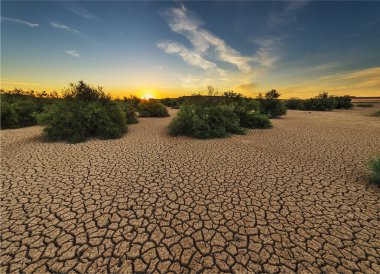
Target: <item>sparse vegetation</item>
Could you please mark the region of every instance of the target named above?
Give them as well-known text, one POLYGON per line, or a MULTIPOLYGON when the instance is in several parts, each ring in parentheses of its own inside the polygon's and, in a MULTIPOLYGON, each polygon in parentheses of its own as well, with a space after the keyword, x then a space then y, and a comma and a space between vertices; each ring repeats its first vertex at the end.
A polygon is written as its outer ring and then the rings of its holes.
POLYGON ((280 95, 276 90, 272 90, 265 93, 264 96, 260 93, 257 98, 260 104, 260 109, 261 113, 267 115, 271 118, 277 118, 281 116, 286 114, 286 108, 284 104, 279 99, 280 95))
POLYGON ((323 92, 318 95, 314 98, 312 98, 304 100, 303 109, 304 110, 313 110, 318 111, 333 110, 336 106, 336 102, 334 98, 330 96, 329 96, 327 92, 323 92))
POLYGON ((85 141, 88 137, 96 137, 102 139, 108 139, 119 138, 125 133, 127 129, 125 113, 121 109, 120 105, 110 99, 110 96, 105 94, 101 87, 96 88, 98 89, 89 86, 82 81, 77 85, 71 84, 69 89, 65 91, 64 99, 47 107, 43 113, 36 115, 39 124, 44 126, 43 132, 47 139, 55 141, 58 140, 64 140, 73 143, 85 141))
POLYGON ((180 105, 182 105, 184 101, 184 98, 182 97, 178 98, 166 98, 160 99, 160 102, 166 106, 171 108, 174 109, 179 109, 180 105))
POLYGON ((289 109, 296 110, 300 110, 304 109, 303 102, 304 100, 295 97, 289 98, 291 99, 286 100, 285 106, 289 109))
POLYGON ((139 113, 140 117, 167 117, 170 115, 169 114, 165 106, 160 102, 158 100, 150 99, 151 100, 141 102, 139 105, 139 113))
POLYGON ((327 92, 323 92, 313 98, 303 100, 298 98, 291 98, 285 102, 288 109, 298 110, 327 111, 335 109, 351 109, 353 106, 352 102, 351 97, 347 95, 343 96, 330 96, 327 92))
POLYGON ((35 118, 35 114, 42 112, 44 106, 52 103, 53 101, 58 100, 58 95, 55 93, 51 93, 43 92, 37 93, 33 91, 25 91, 18 89, 13 89, 15 90, 7 91, 1 90, 1 129, 12 128, 17 128, 29 126, 36 125, 37 122, 35 118))
POLYGON ((380 110, 372 112, 368 115, 370 116, 375 117, 380 117, 380 110))
POLYGON ((15 108, 9 103, 7 102, 3 102, 2 100, 1 105, 1 128, 15 128, 19 127, 18 118, 15 108))
POLYGON ((233 107, 223 106, 218 106, 220 105, 205 107, 205 108, 193 105, 186 106, 182 106, 176 117, 172 121, 169 126, 169 133, 174 136, 180 135, 184 135, 202 139, 209 138, 218 138, 227 136, 233 134, 241 134, 245 131, 239 126, 239 118, 233 111, 233 107))
POLYGON ((363 103, 361 104, 357 104, 356 107, 368 108, 373 107, 374 107, 374 105, 369 103, 363 103))
POLYGON ((273 126, 267 116, 259 113, 260 103, 256 100, 247 98, 240 94, 230 91, 224 93, 223 96, 216 96, 196 94, 186 99, 184 104, 181 108, 177 115, 172 121, 169 126, 169 133, 174 136, 179 135, 185 135, 201 139, 210 138, 218 138, 228 136, 232 134, 245 134, 245 128, 269 128, 273 126))
POLYGON ((249 111, 241 107, 235 107, 234 112, 239 118, 240 123, 240 127, 253 129, 257 128, 262 129, 267 129, 272 127, 271 121, 269 120, 268 116, 259 113, 254 111, 249 111))
POLYGON ((131 103, 127 101, 121 101, 120 104, 121 109, 125 112, 126 118, 126 123, 129 124, 134 124, 138 123, 138 118, 136 112, 137 111, 131 103))
POLYGON ((351 109, 353 106, 351 97, 347 95, 343 96, 333 96, 331 97, 335 100, 336 106, 335 104, 335 109, 351 109))
POLYGON ((378 157, 370 162, 370 164, 369 164, 372 171, 371 181, 375 183, 380 184, 380 157, 378 157))
POLYGON ((141 104, 141 99, 136 96, 132 95, 128 97, 123 97, 123 102, 128 105, 132 107, 136 110, 138 109, 140 102, 141 104))

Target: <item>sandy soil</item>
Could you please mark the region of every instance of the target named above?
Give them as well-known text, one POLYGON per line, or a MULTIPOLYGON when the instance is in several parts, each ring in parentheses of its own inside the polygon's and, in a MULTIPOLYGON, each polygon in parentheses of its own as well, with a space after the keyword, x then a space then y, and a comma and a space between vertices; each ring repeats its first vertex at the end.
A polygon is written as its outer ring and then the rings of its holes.
POLYGON ((247 135, 213 140, 197 140, 185 137, 168 137, 165 129, 171 118, 140 118, 140 124, 129 126, 129 131, 122 139, 105 141, 93 140, 81 144, 49 143, 40 140, 41 127, 2 131, 1 208, 1 272, 70 272, 93 273, 116 272, 190 272, 203 270, 207 272, 301 272, 380 273, 380 188, 367 183, 370 172, 366 162, 380 154, 380 118, 364 116, 374 108, 347 111, 317 112, 290 111, 286 118, 274 120, 274 128, 269 130, 251 130, 247 135))

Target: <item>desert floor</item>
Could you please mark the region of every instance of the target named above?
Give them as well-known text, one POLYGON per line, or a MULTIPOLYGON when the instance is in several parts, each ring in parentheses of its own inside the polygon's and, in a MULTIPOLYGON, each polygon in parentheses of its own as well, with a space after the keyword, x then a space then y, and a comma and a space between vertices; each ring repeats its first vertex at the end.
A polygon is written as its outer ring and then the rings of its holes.
POLYGON ((212 140, 198 140, 185 137, 168 137, 166 127, 172 118, 143 118, 139 124, 130 126, 127 134, 119 140, 92 140, 81 144, 49 143, 42 140, 40 127, 1 131, 1 272, 83 272, 92 273, 115 272, 191 272, 195 271, 218 272, 333 272, 348 273, 353 272, 380 273, 380 187, 367 183, 370 171, 367 165, 369 160, 380 154, 380 119, 364 115, 375 109, 371 108, 325 112, 311 112, 291 111, 282 119, 273 120, 274 128, 269 130, 250 130, 246 135, 212 140))

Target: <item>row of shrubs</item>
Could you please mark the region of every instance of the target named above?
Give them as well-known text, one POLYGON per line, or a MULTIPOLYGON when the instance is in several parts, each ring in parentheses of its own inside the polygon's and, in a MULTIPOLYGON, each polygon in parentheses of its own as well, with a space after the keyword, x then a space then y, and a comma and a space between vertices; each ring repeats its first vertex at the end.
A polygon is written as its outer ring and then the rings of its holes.
POLYGON ((351 109, 353 106, 351 97, 347 95, 345 96, 331 96, 326 92, 320 94, 313 98, 307 99, 291 98, 285 102, 288 109, 298 110, 302 110, 323 111, 337 109, 351 109))
POLYGON ((36 119, 34 114, 39 113, 43 111, 44 106, 52 104, 54 101, 58 100, 58 94, 54 92, 50 93, 45 92, 45 91, 38 93, 32 90, 30 91, 24 91, 20 89, 13 89, 15 90, 8 91, 0 90, 1 106, 1 128, 16 128, 29 126, 34 125, 37 123, 36 119))
POLYGON ((277 91, 273 90, 268 92, 264 95, 260 95, 256 100, 242 96, 243 95, 230 91, 225 93, 221 96, 210 96, 194 95, 185 99, 177 115, 171 122, 169 126, 169 133, 174 136, 180 135, 184 135, 202 139, 209 138, 218 138, 228 136, 232 134, 244 134, 247 129, 253 129, 257 128, 264 129, 271 128, 272 124, 269 118, 276 118, 286 113, 286 110, 279 98, 280 94, 277 91))
MULTIPOLYGON (((158 100, 142 101, 134 96, 120 100, 113 100, 100 87, 94 88, 81 81, 77 84, 71 84, 69 88, 64 91, 62 98, 55 93, 50 95, 46 93, 42 96, 29 92, 23 92, 19 90, 1 93, 1 128, 15 128, 39 124, 44 126, 44 135, 50 140, 65 140, 71 142, 80 142, 92 137, 104 139, 117 138, 123 135, 127 129, 127 124, 137 123, 137 110, 141 117, 169 117, 166 107, 158 100)), ((285 108, 278 98, 278 91, 273 90, 263 95, 259 95, 256 100, 245 97, 240 94, 232 92, 226 92, 221 96, 203 96, 199 94, 170 101, 161 100, 175 108, 181 106, 178 117, 173 120, 169 127, 169 131, 173 136, 182 134, 200 138, 221 137, 236 133, 241 134, 245 132, 244 128, 268 128, 272 126, 269 118, 275 118, 285 113, 285 108)))
MULTIPOLYGON (((177 98, 165 98, 160 100, 163 104, 174 109, 178 109, 184 105, 210 106, 219 105, 237 105, 254 110, 266 115, 271 118, 277 118, 281 116, 286 114, 286 107, 284 103, 279 99, 280 95, 276 90, 272 90, 267 92, 263 95, 260 93, 255 99, 246 97, 241 94, 230 91, 225 92, 221 95, 216 95, 211 92, 207 95, 202 95, 201 93, 195 94, 191 96, 185 96, 177 98)), ((211 86, 209 89, 213 89, 211 86)))
POLYGON ((7 92, 1 91, 1 128, 17 128, 39 124, 44 126, 43 131, 48 140, 64 140, 72 143, 84 141, 88 138, 93 137, 105 139, 119 138, 127 131, 127 124, 138 123, 136 111, 139 111, 141 117, 167 117, 168 113, 164 105, 159 102, 154 100, 146 101, 141 101, 136 97, 124 98, 124 100, 112 100, 110 96, 105 93, 101 87, 93 88, 81 81, 77 84, 71 84, 69 88, 65 90, 62 99, 55 94, 42 97, 36 95, 32 92, 23 92, 18 90, 7 92))

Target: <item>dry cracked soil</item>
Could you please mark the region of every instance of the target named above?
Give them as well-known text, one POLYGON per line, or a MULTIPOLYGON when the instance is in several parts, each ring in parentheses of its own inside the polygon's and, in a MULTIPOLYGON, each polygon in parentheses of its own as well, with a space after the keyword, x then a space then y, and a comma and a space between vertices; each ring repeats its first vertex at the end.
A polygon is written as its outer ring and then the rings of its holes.
MULTIPOLYGON (((115 140, 92 140, 79 144, 51 143, 41 140, 41 127, 1 131, 1 273, 77 273, 96 273, 167 272, 184 273, 206 272, 215 273, 226 272, 245 273, 249 272, 350 273, 355 272, 380 273, 380 188, 367 182, 370 172, 367 164, 370 159, 380 154, 380 119, 364 115, 370 111, 355 109, 349 111, 315 112, 290 111, 286 117, 274 121, 274 128, 269 130, 250 130, 246 135, 212 140, 198 140, 185 137, 168 137, 166 127, 172 118, 144 118, 138 124, 130 126, 128 132, 123 138, 115 140)), ((172 117, 176 111, 171 110, 172 117)))

